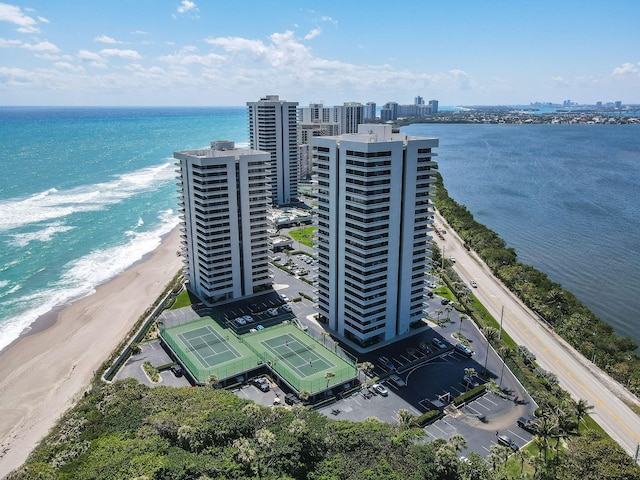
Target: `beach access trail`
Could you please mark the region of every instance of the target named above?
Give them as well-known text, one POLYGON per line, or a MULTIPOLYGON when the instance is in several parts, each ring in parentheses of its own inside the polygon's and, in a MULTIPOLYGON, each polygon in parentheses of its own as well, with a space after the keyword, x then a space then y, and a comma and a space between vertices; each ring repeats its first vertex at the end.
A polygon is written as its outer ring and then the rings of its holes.
POLYGON ((443 252, 445 258, 455 257, 454 269, 467 285, 472 280, 477 281, 477 288, 472 288, 472 292, 498 322, 502 319, 503 328, 517 344, 524 345, 536 355, 538 365, 558 376, 559 384, 576 400, 583 399, 595 407, 590 414, 606 432, 623 447, 626 452, 634 456, 640 442, 640 417, 629 408, 628 404, 640 405, 639 400, 578 352, 543 322, 497 279, 475 253, 466 250, 460 237, 446 223, 437 211, 434 227, 440 230, 446 230, 441 239, 434 235, 434 240, 443 252))
POLYGON ((62 309, 52 325, 35 324, 31 333, 22 336, 0 353, 0 466, 0 479, 19 467, 65 411, 70 408, 89 386, 95 372, 119 345, 141 316, 155 301, 180 269, 183 260, 176 254, 179 248, 179 232, 176 227, 154 252, 112 280, 98 287, 95 293, 81 299, 62 309))

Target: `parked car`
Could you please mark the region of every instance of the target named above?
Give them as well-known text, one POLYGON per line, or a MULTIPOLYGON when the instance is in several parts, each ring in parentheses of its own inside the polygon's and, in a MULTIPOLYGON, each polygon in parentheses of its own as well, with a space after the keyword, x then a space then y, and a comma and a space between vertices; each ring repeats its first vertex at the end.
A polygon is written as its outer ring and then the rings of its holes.
POLYGON ((286 404, 291 405, 297 404, 301 402, 299 400, 294 394, 290 393, 287 393, 284 398, 286 404))
POLYGON ((282 296, 281 294, 281 298, 284 302, 288 302, 289 300, 288 296, 283 294, 282 296))
POLYGON ((272 317, 274 317, 278 315, 278 310, 275 308, 270 308, 267 310, 267 314, 272 317))
POLYGON ((475 377, 467 375, 464 375, 463 378, 462 382, 464 386, 470 388, 474 388, 479 386, 479 383, 475 377))
POLYGON ((406 382, 400 377, 397 375, 392 375, 388 377, 388 382, 395 386, 399 388, 404 387, 406 386, 406 382))
POLYGON ((175 365, 170 368, 171 372, 176 376, 174 377, 182 377, 184 374, 184 372, 181 366, 179 365, 175 365))
POLYGON ((432 353, 432 351, 425 342, 421 342, 418 346, 418 350, 424 354, 427 355, 431 353, 432 353))
POLYGON ((450 262, 454 263, 456 262, 456 258, 454 256, 450 256, 449 258, 450 262))
POLYGON ((442 298, 441 300, 441 304, 444 305, 445 305, 449 304, 449 300, 445 298, 442 298))
POLYGON ((264 392, 268 392, 270 390, 270 386, 267 380, 263 377, 258 377, 253 380, 253 384, 262 391, 264 392))
POLYGON ((372 385, 372 388, 376 393, 381 395, 382 396, 388 396, 388 391, 383 385, 376 383, 372 385))
POLYGON ((519 446, 508 436, 503 434, 502 435, 498 435, 497 440, 499 444, 510 448, 514 452, 519 450, 519 446))
POLYGON ((445 349, 447 348, 447 344, 441 339, 437 337, 435 337, 434 339, 433 337, 432 343, 436 348, 441 349, 445 349))
POLYGON ((243 317, 237 317, 239 318, 235 318, 234 321, 238 326, 242 326, 246 325, 247 322, 246 321, 243 317))
POLYGON ((250 315, 246 315, 242 317, 246 322, 246 323, 250 323, 254 322, 254 320, 252 316, 250 315))
POLYGON ((282 311, 288 313, 292 312, 292 307, 290 305, 286 304, 280 307, 282 311))
POLYGON ((519 417, 517 421, 517 425, 525 430, 529 431, 530 432, 535 432, 536 427, 535 420, 535 419, 527 417, 519 417))
POLYGON ((471 287, 476 288, 477 288, 477 283, 473 280, 471 280, 470 283, 471 287))
POLYGON ((459 342, 454 345, 454 349, 459 353, 468 357, 470 357, 473 355, 473 351, 467 346, 460 342, 459 342))

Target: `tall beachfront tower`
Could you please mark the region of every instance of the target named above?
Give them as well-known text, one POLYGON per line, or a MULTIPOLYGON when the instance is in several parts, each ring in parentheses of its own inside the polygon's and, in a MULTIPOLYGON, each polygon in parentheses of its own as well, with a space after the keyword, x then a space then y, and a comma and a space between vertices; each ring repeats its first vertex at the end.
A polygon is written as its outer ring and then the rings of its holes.
POLYGON ((179 193, 181 216, 183 272, 188 282, 186 287, 208 305, 226 300, 247 296, 272 284, 268 266, 270 246, 268 231, 268 216, 271 200, 269 186, 269 173, 270 153, 246 149, 235 149, 232 141, 212 142, 210 149, 174 152, 174 156, 179 162, 179 193))
POLYGON ((411 323, 424 317, 428 279, 427 274, 431 266, 431 236, 433 219, 434 177, 437 167, 432 150, 438 146, 438 139, 412 137, 392 131, 392 126, 362 124, 357 134, 312 138, 314 177, 317 182, 318 201, 317 232, 318 264, 318 304, 320 319, 339 335, 366 347, 408 333, 411 323))
POLYGON ((278 95, 269 95, 256 102, 247 102, 250 147, 257 150, 269 152, 271 156, 271 190, 273 205, 286 205, 297 199, 298 193, 297 107, 298 103, 280 100, 278 95))

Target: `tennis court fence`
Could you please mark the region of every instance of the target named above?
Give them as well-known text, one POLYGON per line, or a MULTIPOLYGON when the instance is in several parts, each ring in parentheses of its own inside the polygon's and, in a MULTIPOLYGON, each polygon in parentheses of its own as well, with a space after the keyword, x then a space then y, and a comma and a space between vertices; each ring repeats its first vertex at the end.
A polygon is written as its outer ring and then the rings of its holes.
POLYGON ((171 349, 176 357, 179 357, 184 366, 188 369, 195 378, 197 382, 205 384, 212 374, 217 376, 220 381, 238 375, 238 372, 250 370, 257 367, 259 362, 256 356, 245 357, 232 361, 206 368, 195 362, 191 355, 178 355, 178 353, 185 350, 184 344, 182 345, 169 335, 163 335, 162 339, 171 349))

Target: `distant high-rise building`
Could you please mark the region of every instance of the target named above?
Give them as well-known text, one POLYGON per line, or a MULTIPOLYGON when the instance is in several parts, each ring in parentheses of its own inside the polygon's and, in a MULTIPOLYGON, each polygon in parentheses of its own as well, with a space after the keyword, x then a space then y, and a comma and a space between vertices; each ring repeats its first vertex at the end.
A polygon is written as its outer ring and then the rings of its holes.
POLYGON ((271 156, 271 191, 273 204, 282 205, 288 204, 298 197, 298 174, 297 121, 297 102, 288 102, 279 99, 278 95, 269 95, 257 102, 247 102, 250 146, 254 149, 269 152, 271 156))
POLYGON ((180 181, 179 186, 182 238, 183 272, 187 282, 187 288, 207 304, 243 297, 266 287, 272 283, 269 271, 269 259, 268 212, 271 201, 268 179, 269 165, 271 161, 269 153, 245 149, 235 149, 232 141, 212 142, 210 149, 173 152, 179 163, 180 181))
POLYGON ((377 119, 377 106, 375 102, 367 102, 364 108, 364 117, 365 121, 372 121, 377 119))
POLYGON ((615 105, 614 103, 616 109, 620 109, 622 106, 622 102, 620 101, 615 101, 615 105))
POLYGON ((397 120, 398 116, 398 111, 399 105, 395 102, 387 102, 381 110, 381 122, 393 121, 397 120))
POLYGON ((359 125, 364 123, 364 107, 361 103, 353 102, 347 102, 340 106, 333 107, 334 114, 332 120, 334 122, 340 123, 341 133, 356 133, 359 125))
POLYGON ((325 108, 322 103, 313 103, 306 107, 302 107, 298 109, 298 122, 303 123, 325 123, 330 122, 331 110, 330 108, 325 108))
POLYGON ((414 99, 414 105, 424 105, 425 102, 424 101, 423 97, 419 96, 416 96, 414 99))
POLYGON ((331 137, 316 137, 312 139, 314 175, 317 182, 318 212, 317 248, 318 252, 318 305, 320 317, 336 333, 365 347, 407 333, 411 323, 424 317, 427 288, 427 274, 431 265, 431 236, 433 217, 434 177, 437 167, 432 150, 438 146, 438 139, 410 137, 403 134, 394 134, 390 125, 367 125, 360 125, 358 133, 331 137))
POLYGON ((299 168, 298 175, 300 180, 309 180, 311 177, 312 165, 311 160, 312 156, 311 149, 311 139, 318 136, 334 136, 340 134, 340 124, 332 122, 299 122, 298 127, 298 150, 299 168))
POLYGON ((430 112, 431 114, 435 114, 438 113, 438 104, 439 104, 438 100, 430 100, 429 102, 430 112))

